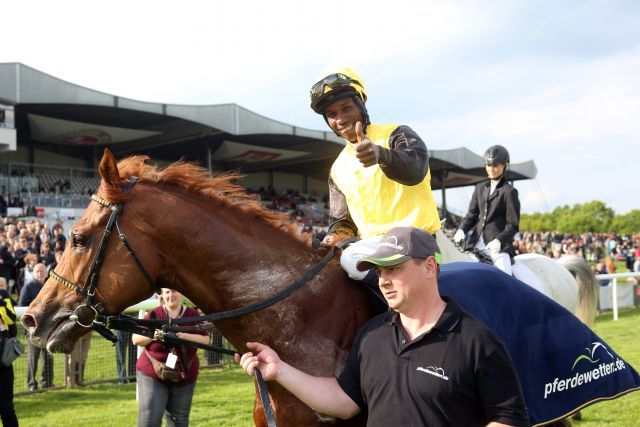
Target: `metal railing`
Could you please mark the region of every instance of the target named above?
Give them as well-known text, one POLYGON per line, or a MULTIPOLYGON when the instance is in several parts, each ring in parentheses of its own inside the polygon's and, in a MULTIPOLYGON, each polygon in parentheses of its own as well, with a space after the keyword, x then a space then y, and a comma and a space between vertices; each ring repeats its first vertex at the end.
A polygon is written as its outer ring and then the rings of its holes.
POLYGON ((640 277, 640 272, 628 272, 626 273, 602 274, 595 275, 597 280, 612 280, 611 284, 612 288, 612 302, 613 320, 616 321, 618 320, 618 309, 617 286, 617 279, 622 278, 640 277))

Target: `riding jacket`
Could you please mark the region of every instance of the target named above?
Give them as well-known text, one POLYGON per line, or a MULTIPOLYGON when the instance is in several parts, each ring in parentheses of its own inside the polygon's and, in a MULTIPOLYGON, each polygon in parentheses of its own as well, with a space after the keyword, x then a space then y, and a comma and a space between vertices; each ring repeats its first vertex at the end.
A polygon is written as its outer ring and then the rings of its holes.
POLYGON ((381 147, 378 164, 365 168, 356 157, 356 145, 348 142, 332 166, 329 181, 330 203, 330 215, 333 221, 327 234, 344 233, 365 238, 381 234, 396 226, 411 226, 423 229, 430 233, 434 233, 441 228, 436 205, 430 187, 429 157, 426 146, 419 136, 408 126, 388 125, 379 125, 371 123, 367 128, 366 135, 374 145, 381 147))
POLYGON ((468 212, 464 218, 460 227, 465 233, 473 229, 473 232, 467 241, 467 245, 472 247, 482 234, 485 244, 495 239, 499 240, 501 244, 500 252, 504 252, 513 257, 515 253, 512 243, 515 235, 519 230, 520 206, 517 190, 502 177, 494 191, 490 195, 490 181, 479 183, 475 188, 470 203, 468 212))

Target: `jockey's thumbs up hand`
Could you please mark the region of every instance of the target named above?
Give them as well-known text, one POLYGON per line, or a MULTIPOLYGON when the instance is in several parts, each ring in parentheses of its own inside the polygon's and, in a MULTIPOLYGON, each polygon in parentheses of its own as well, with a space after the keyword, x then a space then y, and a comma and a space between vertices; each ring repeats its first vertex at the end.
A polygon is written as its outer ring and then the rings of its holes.
POLYGON ((368 167, 377 164, 379 159, 380 154, 379 151, 380 147, 372 143, 371 140, 364 135, 362 122, 356 122, 355 129, 357 139, 356 148, 356 156, 362 164, 363 166, 368 167))

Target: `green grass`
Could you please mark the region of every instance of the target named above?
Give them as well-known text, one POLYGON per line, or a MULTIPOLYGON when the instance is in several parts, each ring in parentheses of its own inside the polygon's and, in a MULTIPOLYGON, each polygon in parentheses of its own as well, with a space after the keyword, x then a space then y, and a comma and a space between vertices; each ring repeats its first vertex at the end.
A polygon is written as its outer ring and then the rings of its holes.
MULTIPOLYGON (((598 315, 593 330, 628 363, 636 369, 640 370, 640 308, 628 308, 619 310, 619 320, 615 323, 610 312, 598 315)), ((585 409, 582 413, 582 422, 575 422, 575 426, 584 427, 609 426, 632 427, 640 425, 640 392, 636 391, 617 399, 595 404, 585 409)))
MULTIPOLYGON (((71 389, 19 396, 15 399, 17 411, 21 426, 81 425, 85 427, 98 426, 135 426, 137 418, 137 405, 135 399, 135 383, 119 386, 112 384, 100 384, 78 389, 71 389)), ((251 378, 233 365, 225 368, 203 370, 198 381, 191 413, 191 426, 251 426, 253 402, 255 393, 251 378)), ((601 314, 596 320, 594 330, 602 338, 623 358, 636 369, 640 369, 640 308, 621 309, 618 322, 613 322, 611 313, 601 314)), ((638 426, 640 416, 640 392, 635 392, 614 400, 595 404, 582 411, 583 421, 573 422, 576 427, 616 426, 625 427, 638 426)))

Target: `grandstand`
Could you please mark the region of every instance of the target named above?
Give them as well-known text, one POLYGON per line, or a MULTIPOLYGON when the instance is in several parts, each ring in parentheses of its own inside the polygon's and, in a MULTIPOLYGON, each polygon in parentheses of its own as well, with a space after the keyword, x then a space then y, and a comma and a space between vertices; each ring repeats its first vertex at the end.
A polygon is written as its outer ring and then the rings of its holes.
MULTIPOLYGON (((319 200, 327 192, 326 181, 331 164, 345 143, 331 132, 301 128, 265 117, 234 104, 194 106, 144 102, 104 93, 64 81, 19 63, 0 63, 0 188, 8 200, 20 198, 24 207, 33 206, 46 215, 56 216, 70 214, 77 217, 88 200, 86 194, 97 187, 97 164, 104 149, 108 148, 119 158, 135 154, 145 154, 161 164, 182 159, 199 163, 210 170, 238 170, 245 174, 244 184, 251 188, 272 188, 285 195, 288 191, 319 195, 319 200)), ((432 189, 443 191, 443 213, 447 213, 445 189, 471 185, 485 179, 482 157, 464 148, 448 150, 431 150, 432 189)), ((511 164, 510 180, 533 179, 537 171, 533 161, 511 164)))

